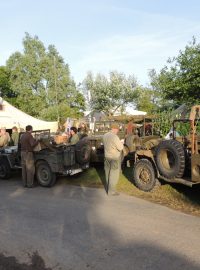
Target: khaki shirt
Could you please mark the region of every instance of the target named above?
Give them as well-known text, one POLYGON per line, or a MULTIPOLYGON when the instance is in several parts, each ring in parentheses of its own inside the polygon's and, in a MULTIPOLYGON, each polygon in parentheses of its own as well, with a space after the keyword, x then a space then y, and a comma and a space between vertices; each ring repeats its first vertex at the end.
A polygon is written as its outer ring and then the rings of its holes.
POLYGON ((139 136, 137 135, 136 135, 131 134, 127 136, 125 140, 125 143, 128 147, 130 152, 135 152, 137 148, 137 147, 141 145, 141 140, 139 136))
POLYGON ((72 145, 76 144, 79 140, 79 138, 78 134, 74 134, 72 137, 71 136, 69 141, 71 145, 72 145))
POLYGON ((11 136, 12 142, 15 146, 18 145, 19 135, 19 133, 17 132, 13 132, 11 136))
POLYGON ((0 147, 2 147, 7 146, 10 140, 10 137, 7 133, 1 136, 0 137, 0 147))
POLYGON ((121 152, 123 149, 123 145, 118 136, 111 131, 105 134, 104 133, 103 140, 105 156, 107 158, 114 159, 118 159, 120 156, 121 152))

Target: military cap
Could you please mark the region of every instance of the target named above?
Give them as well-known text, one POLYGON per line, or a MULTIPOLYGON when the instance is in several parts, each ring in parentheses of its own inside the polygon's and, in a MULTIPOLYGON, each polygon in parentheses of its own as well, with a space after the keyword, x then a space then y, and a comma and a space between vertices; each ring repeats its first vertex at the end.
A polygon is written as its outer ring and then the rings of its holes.
POLYGON ((111 125, 111 129, 120 129, 119 125, 116 123, 112 123, 111 125))

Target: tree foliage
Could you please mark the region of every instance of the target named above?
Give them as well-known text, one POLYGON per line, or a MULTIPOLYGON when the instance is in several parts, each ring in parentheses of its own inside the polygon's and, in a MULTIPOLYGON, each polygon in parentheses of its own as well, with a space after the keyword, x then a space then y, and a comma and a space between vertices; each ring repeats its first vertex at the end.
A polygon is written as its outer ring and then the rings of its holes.
POLYGON ((76 115, 79 111, 79 110, 84 108, 84 99, 78 91, 77 91, 75 83, 71 78, 69 68, 67 64, 65 64, 64 60, 59 54, 55 47, 51 45, 46 49, 43 43, 39 40, 37 36, 33 37, 26 33, 23 43, 24 48, 23 53, 19 52, 16 52, 10 56, 7 62, 7 68, 10 73, 10 85, 17 95, 16 103, 20 109, 36 117, 41 117, 50 120, 56 120, 66 116, 66 112, 72 115, 76 115), (75 104, 75 107, 72 109, 71 103, 75 104), (66 107, 66 110, 62 109, 66 107))
POLYGON ((197 44, 194 38, 193 41, 186 46, 184 50, 179 52, 178 56, 168 60, 168 65, 165 66, 157 76, 157 80, 154 80, 153 84, 162 95, 163 98, 167 100, 172 100, 174 103, 179 104, 183 103, 192 104, 198 103, 200 100, 199 92, 200 94, 200 44, 197 44))
POLYGON ((137 95, 135 103, 136 105, 136 109, 147 112, 147 114, 150 114, 154 112, 158 109, 158 105, 156 101, 157 99, 156 92, 152 89, 146 87, 138 86, 136 90, 137 91, 137 95))
POLYGON ((12 91, 10 83, 10 73, 6 67, 4 66, 0 66, 0 86, 1 96, 5 98, 14 98, 18 95, 13 91, 12 91))
POLYGON ((106 76, 99 73, 95 78, 91 72, 88 73, 83 83, 84 83, 85 92, 89 94, 89 102, 91 109, 105 112, 108 115, 112 114, 119 109, 123 110, 126 105, 131 103, 132 104, 134 103, 136 96, 136 91, 137 84, 136 80, 134 76, 130 76, 126 77, 125 74, 114 71, 109 73, 108 79, 106 76))

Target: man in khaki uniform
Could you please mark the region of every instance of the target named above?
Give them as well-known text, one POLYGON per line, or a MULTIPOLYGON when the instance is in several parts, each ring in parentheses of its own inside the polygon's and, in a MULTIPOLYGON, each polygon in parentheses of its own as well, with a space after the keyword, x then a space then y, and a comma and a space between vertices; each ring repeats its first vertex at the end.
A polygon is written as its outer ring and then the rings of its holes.
POLYGON ((26 126, 26 132, 22 135, 20 139, 21 149, 21 156, 22 174, 23 186, 25 187, 32 188, 34 183, 35 166, 34 161, 33 151, 34 147, 39 143, 33 137, 31 133, 32 133, 33 129, 31 125, 27 125, 29 126, 26 126))
POLYGON ((118 182, 121 169, 121 154, 123 149, 123 145, 116 133, 120 132, 119 131, 119 127, 118 125, 114 123, 111 127, 111 131, 110 131, 103 136, 103 140, 105 156, 104 166, 107 184, 107 192, 108 194, 108 190, 111 195, 117 195, 120 194, 116 192, 116 186, 118 182))
POLYGON ((1 127, 0 134, 0 147, 4 147, 8 145, 10 141, 10 136, 8 132, 6 132, 6 128, 5 127, 1 127))
POLYGON ((77 128, 75 127, 71 127, 70 130, 70 135, 69 142, 71 145, 75 145, 79 140, 79 137, 77 133, 77 128))
POLYGON ((18 130, 16 126, 15 126, 12 128, 11 141, 14 146, 17 146, 18 144, 19 138, 19 134, 18 130))

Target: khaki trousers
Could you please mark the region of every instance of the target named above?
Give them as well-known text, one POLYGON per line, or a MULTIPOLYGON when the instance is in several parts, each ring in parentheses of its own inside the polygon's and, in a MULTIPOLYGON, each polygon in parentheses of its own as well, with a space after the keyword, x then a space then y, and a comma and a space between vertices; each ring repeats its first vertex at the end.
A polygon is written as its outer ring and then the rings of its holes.
POLYGON ((31 152, 27 152, 23 151, 22 153, 21 151, 21 158, 22 172, 22 176, 23 186, 26 187, 32 187, 34 182, 35 167, 33 153, 31 152))
POLYGON ((119 180, 120 170, 121 172, 121 156, 119 159, 115 160, 107 158, 105 158, 104 163, 104 167, 106 179, 107 187, 107 193, 110 192, 115 192, 116 190, 116 186, 119 180))

